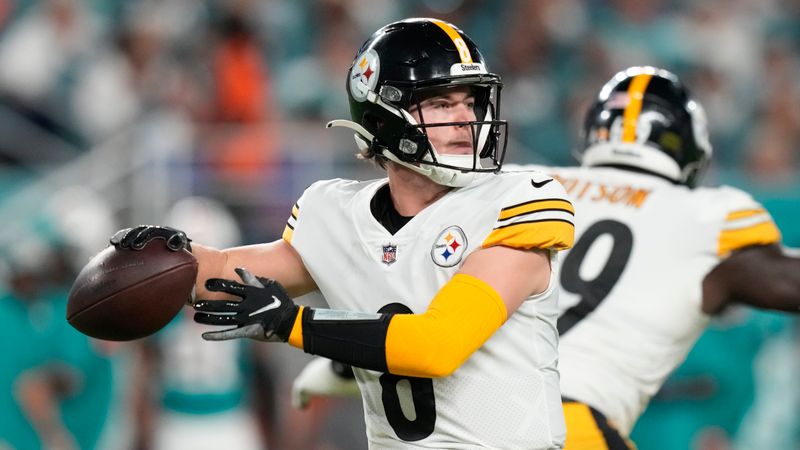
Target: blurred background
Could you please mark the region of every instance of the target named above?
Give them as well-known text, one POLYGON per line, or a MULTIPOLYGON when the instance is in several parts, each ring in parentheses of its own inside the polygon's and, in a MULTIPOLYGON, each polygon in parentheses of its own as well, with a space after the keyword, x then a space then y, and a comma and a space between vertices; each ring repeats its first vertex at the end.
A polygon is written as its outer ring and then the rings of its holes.
MULTIPOLYGON (((359 400, 317 399, 306 412, 290 408, 289 385, 309 357, 284 346, 261 345, 210 349, 192 339, 169 347, 159 335, 146 342, 117 345, 85 339, 63 321, 66 295, 77 270, 105 245, 115 229, 142 223, 179 225, 198 241, 234 245, 270 241, 279 238, 293 203, 312 181, 334 177, 364 179, 382 176, 372 165, 356 161, 351 132, 325 130, 327 120, 349 117, 345 87, 345 73, 362 42, 381 25, 409 16, 433 16, 453 22, 469 34, 504 81, 501 115, 511 123, 508 162, 571 165, 584 111, 603 82, 629 65, 656 65, 678 73, 707 109, 715 155, 704 185, 730 184, 752 193, 774 215, 788 247, 800 247, 800 1, 794 0, 557 0, 204 0, 0 0, 0 321, 0 388, 0 448, 106 449, 201 448, 198 444, 177 445, 164 436, 195 436, 203 443, 202 432, 248 421, 249 431, 232 428, 229 448, 366 449, 359 400)), ((800 393, 794 384, 800 374, 796 318, 737 309, 716 320, 687 360, 654 401, 634 435, 642 449, 800 448, 800 393)), ((162 332, 200 336, 178 320, 162 332)))

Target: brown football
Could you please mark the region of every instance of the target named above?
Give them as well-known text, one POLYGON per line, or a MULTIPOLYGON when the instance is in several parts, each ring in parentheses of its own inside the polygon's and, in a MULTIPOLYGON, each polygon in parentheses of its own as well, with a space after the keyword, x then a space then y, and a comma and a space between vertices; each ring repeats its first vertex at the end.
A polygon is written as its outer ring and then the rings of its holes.
POLYGON ((142 250, 118 249, 111 245, 94 256, 78 274, 69 294, 67 309, 67 319, 74 328, 91 337, 115 341, 129 341, 150 335, 161 329, 176 316, 191 294, 197 274, 198 262, 188 250, 170 251, 162 239, 151 240, 142 250))

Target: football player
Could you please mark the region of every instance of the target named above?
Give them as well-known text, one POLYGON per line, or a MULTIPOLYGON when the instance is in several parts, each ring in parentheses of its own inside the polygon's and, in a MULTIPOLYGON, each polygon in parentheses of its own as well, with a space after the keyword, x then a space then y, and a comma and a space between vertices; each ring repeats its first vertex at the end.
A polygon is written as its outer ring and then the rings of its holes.
POLYGON ((768 212, 747 193, 731 187, 695 187, 712 155, 704 110, 674 74, 654 67, 632 67, 615 75, 602 88, 585 118, 580 167, 521 167, 551 174, 564 185, 577 210, 575 247, 561 260, 560 277, 562 292, 558 322, 561 382, 568 433, 566 449, 629 448, 625 439, 638 418, 671 371, 679 365, 709 322, 709 317, 735 302, 763 308, 797 312, 800 307, 800 259, 785 255, 780 246, 781 235, 768 212))
MULTIPOLYGON (((368 440, 374 448, 562 448, 565 432, 557 372, 557 284, 553 270, 557 251, 571 247, 574 235, 573 208, 559 182, 540 174, 499 174, 505 151, 505 122, 499 119, 501 79, 487 70, 485 60, 471 39, 454 25, 435 19, 409 19, 383 26, 364 43, 348 72, 346 86, 353 121, 335 120, 328 125, 352 129, 362 158, 375 160, 388 173, 386 178, 363 182, 337 179, 317 182, 306 190, 293 209, 282 239, 271 243, 219 250, 192 243, 190 247, 200 263, 196 294, 196 307, 195 321, 230 328, 202 335, 208 340, 220 340, 245 337, 271 341, 287 341, 292 346, 354 366, 364 405, 368 440), (291 297, 319 289, 333 310, 295 305, 291 297)), ((142 226, 120 231, 111 240, 115 246, 138 248, 150 239, 164 239, 170 248, 189 248, 186 234, 166 227, 142 226)))
MULTIPOLYGON (((505 170, 549 173, 562 183, 575 205, 576 243, 560 260, 559 367, 567 428, 566 449, 634 449, 627 437, 638 418, 671 371, 680 364, 713 315, 734 302, 768 309, 797 312, 800 307, 800 259, 785 255, 780 246, 780 234, 768 212, 747 193, 731 187, 695 187, 712 154, 703 109, 673 73, 652 67, 632 67, 615 75, 602 89, 586 117, 580 167, 506 166, 505 170)), ((307 393, 342 394, 346 389, 328 379, 322 362, 314 361, 298 378, 293 389, 297 405, 307 404, 307 393)))

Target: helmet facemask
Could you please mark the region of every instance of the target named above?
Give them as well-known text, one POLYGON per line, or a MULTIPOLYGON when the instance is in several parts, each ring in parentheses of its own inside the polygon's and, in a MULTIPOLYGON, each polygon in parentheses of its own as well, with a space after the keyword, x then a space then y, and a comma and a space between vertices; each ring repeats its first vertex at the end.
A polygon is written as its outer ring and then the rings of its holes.
POLYGON ((471 181, 477 173, 498 171, 504 158, 507 130, 505 121, 496 120, 495 112, 499 109, 498 98, 499 85, 491 83, 473 83, 467 81, 439 86, 401 89, 394 86, 389 86, 406 92, 409 101, 395 106, 395 111, 402 116, 402 130, 395 130, 379 127, 385 136, 378 136, 375 142, 382 147, 380 153, 397 163, 430 177, 437 183, 455 187, 464 185, 471 181), (474 120, 441 122, 426 119, 423 106, 426 100, 440 96, 459 86, 469 87, 469 98, 473 99, 474 120), (468 127, 472 150, 468 153, 456 154, 444 152, 431 142, 431 134, 436 134, 437 130, 446 127, 468 127))

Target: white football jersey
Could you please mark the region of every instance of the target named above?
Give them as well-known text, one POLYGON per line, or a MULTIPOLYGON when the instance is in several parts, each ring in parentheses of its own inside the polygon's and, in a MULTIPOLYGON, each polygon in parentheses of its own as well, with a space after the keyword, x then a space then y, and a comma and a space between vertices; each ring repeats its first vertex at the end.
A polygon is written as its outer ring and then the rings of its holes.
POLYGON ((654 176, 611 168, 516 166, 506 170, 535 170, 549 174, 561 182, 575 206, 576 240, 572 250, 561 255, 560 278, 561 289, 559 327, 560 335, 559 360, 562 396, 590 405, 601 412, 626 437, 649 401, 672 370, 680 364, 707 324, 709 317, 701 311, 702 281, 709 271, 733 250, 752 245, 774 243, 781 237, 768 213, 746 193, 730 187, 689 189, 654 176))
MULTIPOLYGON (((374 313, 393 303, 400 303, 413 313, 424 313, 437 292, 457 272, 467 256, 482 247, 505 245, 520 248, 563 248, 571 244, 574 228, 563 188, 552 179, 537 174, 533 178, 544 185, 534 188, 529 174, 484 175, 467 187, 454 189, 415 216, 393 236, 371 214, 370 201, 386 179, 363 182, 335 180, 317 182, 308 188, 295 206, 283 237, 295 248, 331 308, 374 313)), ((368 439, 372 448, 484 448, 532 449, 561 448, 565 435, 557 369, 557 279, 551 275, 551 285, 546 292, 530 298, 451 376, 433 379, 406 377, 355 368, 363 400, 368 439)))

